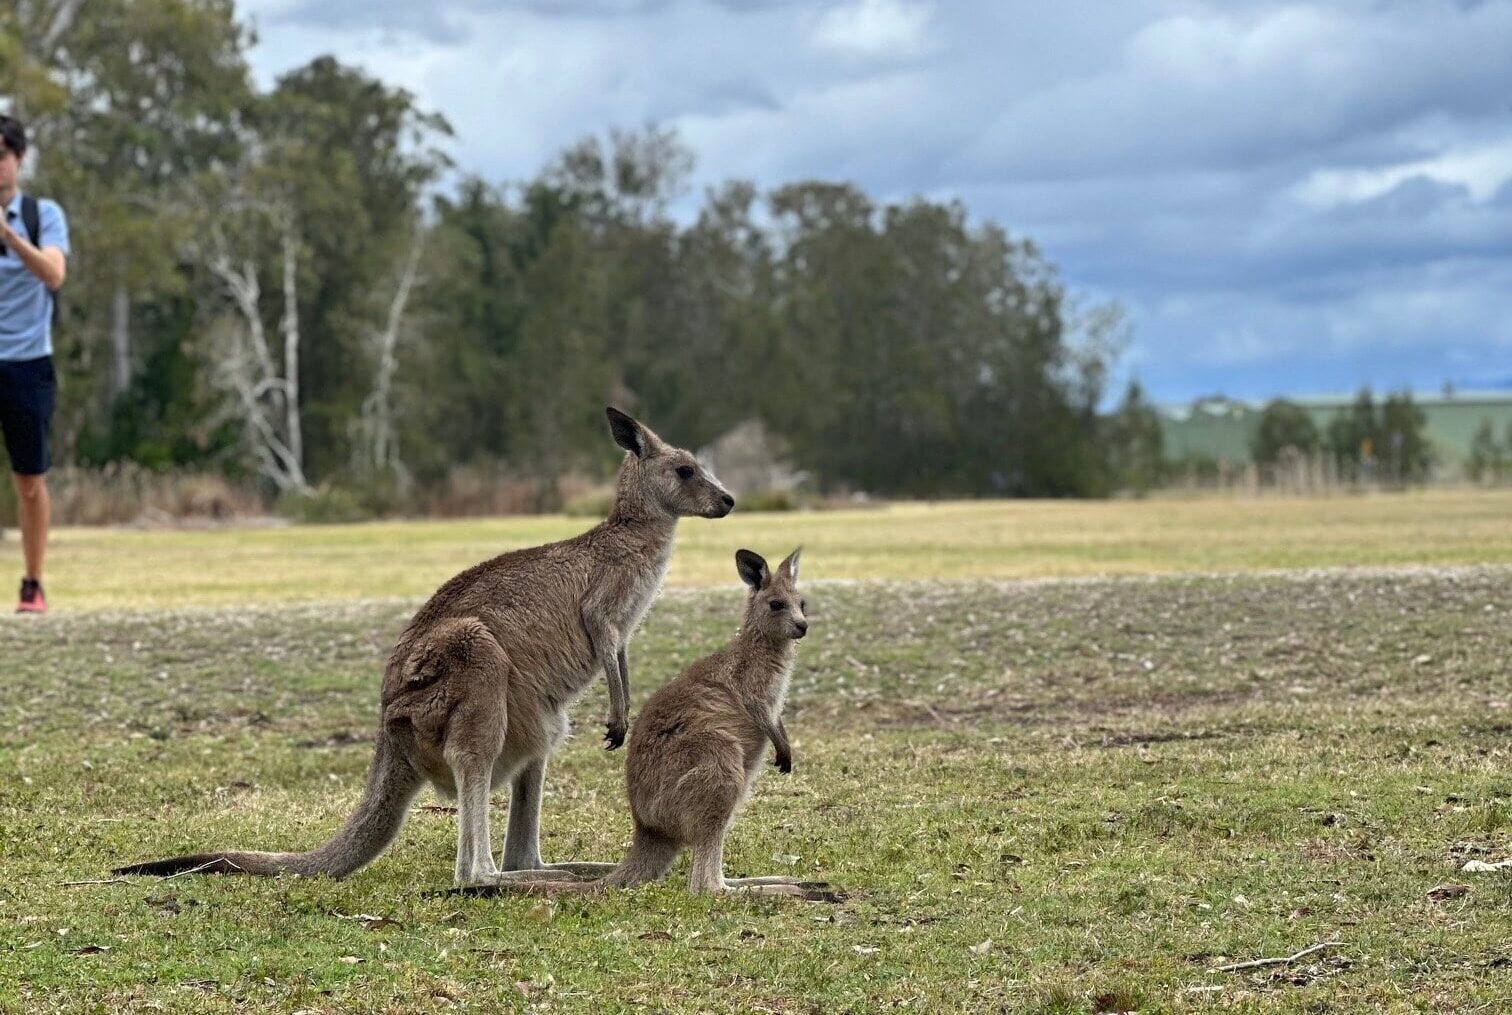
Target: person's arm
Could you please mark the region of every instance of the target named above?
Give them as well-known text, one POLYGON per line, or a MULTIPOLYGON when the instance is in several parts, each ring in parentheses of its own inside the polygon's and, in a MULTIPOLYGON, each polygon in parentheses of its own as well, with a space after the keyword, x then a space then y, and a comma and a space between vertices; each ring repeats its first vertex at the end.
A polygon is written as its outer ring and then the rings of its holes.
POLYGON ((47 228, 39 239, 43 245, 40 249, 32 244, 23 232, 17 232, 8 222, 0 221, 0 241, 21 260, 22 265, 41 281, 49 290, 58 290, 66 279, 66 256, 64 250, 48 242, 47 228))

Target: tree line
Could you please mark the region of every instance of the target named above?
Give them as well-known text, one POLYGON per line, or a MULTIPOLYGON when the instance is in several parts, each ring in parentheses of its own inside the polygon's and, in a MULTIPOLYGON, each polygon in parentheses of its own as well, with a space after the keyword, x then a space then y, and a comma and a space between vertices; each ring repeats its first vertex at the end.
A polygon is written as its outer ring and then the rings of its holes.
POLYGON ((1325 456, 1339 479, 1346 482, 1381 482, 1398 485, 1419 483, 1426 480, 1433 465, 1433 449, 1425 433, 1426 416, 1408 392, 1391 393, 1378 403, 1369 389, 1360 392, 1348 410, 1333 417, 1321 432, 1305 409, 1283 398, 1267 403, 1251 445, 1253 459, 1260 465, 1275 465, 1284 455, 1325 456))
POLYGON ((531 481, 541 507, 554 507, 563 475, 602 475, 615 458, 602 432, 605 401, 638 413, 685 444, 701 446, 749 419, 759 420, 815 489, 901 496, 1097 496, 1129 484, 1150 434, 1127 417, 1102 418, 1097 409, 1125 330, 1118 308, 1079 301, 1035 244, 948 201, 878 201, 852 183, 808 180, 768 189, 735 179, 689 194, 693 157, 673 133, 653 127, 584 138, 527 180, 496 182, 459 172, 446 155, 452 127, 408 93, 325 56, 284 74, 270 90, 255 87, 245 59, 253 38, 230 0, 17 0, 0 11, 0 95, 35 138, 27 188, 66 207, 74 240, 64 324, 54 340, 64 389, 54 430, 60 460, 89 467, 128 460, 153 468, 221 471, 293 498, 333 486, 370 491, 394 504, 467 464, 531 481))
MULTIPOLYGON (((1265 486, 1267 476, 1281 480, 1301 466, 1317 467, 1330 484, 1404 486, 1427 482, 1435 464, 1434 451, 1426 431, 1426 416, 1407 391, 1391 393, 1380 399, 1368 388, 1361 390, 1348 408, 1335 413, 1321 428, 1305 407, 1285 398, 1271 399, 1262 408, 1248 443, 1248 463, 1260 470, 1257 479, 1265 486)), ((1164 441, 1160 416, 1137 382, 1131 382, 1120 401, 1103 422, 1113 483, 1117 488, 1140 494, 1170 484, 1218 482, 1222 468, 1217 459, 1200 455, 1183 458, 1169 454, 1164 441)), ((1512 451, 1504 454, 1487 420, 1479 430, 1466 465, 1466 476, 1476 481, 1497 479, 1507 473, 1512 451)), ((1512 448, 1512 432, 1509 428, 1506 447, 1512 448)))

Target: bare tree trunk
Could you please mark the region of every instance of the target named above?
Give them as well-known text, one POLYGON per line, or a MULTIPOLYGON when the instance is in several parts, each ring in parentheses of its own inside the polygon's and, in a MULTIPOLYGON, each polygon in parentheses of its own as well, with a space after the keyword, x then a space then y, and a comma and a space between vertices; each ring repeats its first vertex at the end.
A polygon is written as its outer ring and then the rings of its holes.
MULTIPOLYGON (((17 9, 26 59, 43 67, 51 66, 56 51, 71 29, 79 11, 83 5, 83 0, 58 0, 55 6, 41 2, 36 6, 29 4, 18 4, 17 9), (39 27, 45 23, 46 29, 39 27)), ((26 105, 24 91, 11 96, 11 114, 27 122, 30 133, 35 137, 46 133, 45 119, 41 122, 26 105)), ((41 165, 41 153, 34 147, 29 158, 31 173, 37 173, 41 165)))
POLYGON ((396 290, 390 303, 383 330, 378 334, 377 351, 377 366, 373 391, 363 406, 369 445, 369 463, 378 471, 390 468, 403 472, 393 437, 392 412, 392 379, 397 367, 397 346, 404 315, 412 292, 418 280, 418 270, 424 244, 423 236, 417 236, 410 244, 396 290))
POLYGON ((299 351, 300 339, 297 290, 298 244, 292 211, 286 211, 283 217, 282 241, 284 309, 282 323, 284 338, 284 376, 285 420, 289 449, 302 474, 303 448, 299 398, 299 351))
POLYGON ((43 62, 47 62, 69 31, 83 3, 83 0, 60 0, 54 11, 50 24, 40 41, 40 52, 37 58, 43 62))
POLYGON ((130 294, 125 285, 118 282, 112 293, 110 337, 112 353, 112 366, 110 391, 111 397, 118 397, 126 391, 130 382, 130 294))
MULTIPOLYGON (((298 443, 298 397, 290 397, 288 377, 280 377, 273 363, 261 314, 261 292, 255 264, 249 259, 238 265, 232 261, 224 235, 217 227, 210 228, 211 247, 204 261, 231 299, 241 321, 240 341, 233 341, 217 365, 220 381, 233 393, 261 473, 283 492, 309 493, 310 487, 304 473, 298 443)), ((285 307, 286 356, 297 371, 298 353, 297 301, 294 322, 288 321, 289 305, 285 307), (289 345, 292 336, 292 356, 289 345)), ((286 279, 286 300, 290 290, 286 279)))

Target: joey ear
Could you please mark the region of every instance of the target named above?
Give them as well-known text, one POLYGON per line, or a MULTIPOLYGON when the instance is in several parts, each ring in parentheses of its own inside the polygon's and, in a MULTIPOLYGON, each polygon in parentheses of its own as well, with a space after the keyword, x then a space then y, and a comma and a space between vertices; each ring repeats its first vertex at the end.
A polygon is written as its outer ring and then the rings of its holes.
POLYGON ((736 554, 737 569, 742 581, 754 591, 759 590, 770 581, 770 572, 766 561, 758 553, 745 549, 739 549, 736 554))
POLYGON ((607 406, 606 413, 613 438, 620 447, 640 458, 645 458, 650 445, 645 429, 636 420, 612 406, 607 406))
POLYGON ((784 573, 792 581, 797 582, 799 574, 799 561, 802 548, 798 547, 779 565, 779 572, 784 573))

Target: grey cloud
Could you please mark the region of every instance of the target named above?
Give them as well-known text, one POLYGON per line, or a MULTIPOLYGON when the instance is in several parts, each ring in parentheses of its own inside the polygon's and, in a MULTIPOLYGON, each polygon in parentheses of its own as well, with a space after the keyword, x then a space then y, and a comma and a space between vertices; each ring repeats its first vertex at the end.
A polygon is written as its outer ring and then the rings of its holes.
POLYGON ((456 45, 466 40, 470 34, 459 17, 471 11, 489 6, 486 0, 452 0, 448 3, 418 4, 404 0, 303 0, 267 19, 274 24, 330 31, 379 31, 412 36, 445 45, 456 45))
POLYGON ((669 6, 675 0, 443 0, 439 2, 417 3, 412 0, 302 0, 273 18, 278 23, 330 30, 377 30, 411 36, 444 45, 457 45, 472 37, 470 22, 472 16, 516 12, 546 18, 636 18, 657 12, 669 6))
POLYGON ((1404 167, 1512 138, 1512 1, 1444 4, 1409 0, 1128 0, 1061 0, 1053 5, 1004 4, 996 0, 904 0, 930 7, 928 48, 899 59, 847 60, 809 42, 817 14, 845 0, 447 0, 424 15, 397 0, 307 0, 282 13, 277 37, 294 55, 320 42, 415 91, 458 126, 457 155, 464 168, 495 179, 520 179, 584 133, 657 121, 678 127, 700 158, 696 185, 738 176, 771 186, 796 178, 851 178, 881 197, 961 196, 977 218, 991 217, 1039 240, 1072 283, 1129 303, 1137 321, 1135 366, 1160 397, 1180 397, 1224 386, 1237 393, 1392 382, 1398 373, 1435 385, 1452 368, 1463 383, 1508 373, 1490 364, 1512 351, 1512 193, 1506 184, 1489 200, 1445 179, 1407 175, 1369 198, 1308 204, 1296 194, 1314 175, 1404 167), (374 27, 410 41, 372 43, 374 27))
POLYGON ((466 40, 471 34, 465 23, 471 15, 519 12, 546 19, 631 19, 656 14, 676 5, 706 4, 731 13, 750 13, 803 5, 804 0, 437 0, 417 4, 415 0, 302 0, 275 16, 276 22, 324 29, 367 30, 376 29, 410 35, 450 46, 466 40))
POLYGON ((1478 115, 1505 108, 1512 80, 1512 3, 1463 14, 1442 13, 1387 19, 1296 7, 1278 8, 1253 20, 1235 16, 1163 19, 1144 27, 1129 40, 1117 64, 1101 72, 1027 95, 1007 97, 1006 107, 962 153, 959 174, 1059 178, 1075 176, 1246 166, 1357 144, 1360 139, 1423 116, 1478 115))

